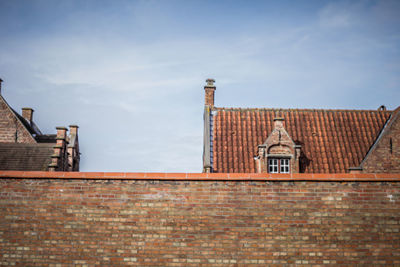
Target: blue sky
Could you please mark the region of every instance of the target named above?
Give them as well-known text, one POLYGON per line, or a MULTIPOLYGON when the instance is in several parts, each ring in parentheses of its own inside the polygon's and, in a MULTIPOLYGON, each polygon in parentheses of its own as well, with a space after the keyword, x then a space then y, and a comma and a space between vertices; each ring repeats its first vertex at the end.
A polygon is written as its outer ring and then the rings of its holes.
POLYGON ((200 172, 202 165, 202 119, 205 78, 216 78, 216 106, 225 107, 321 108, 338 109, 376 109, 383 104, 392 110, 400 105, 400 1, 123 1, 38 1, 0 0, 0 22, 2 29, 0 40, 0 77, 4 80, 2 94, 13 108, 30 107, 35 108, 34 119, 44 133, 55 133, 55 127, 78 123, 82 157, 81 171, 137 171, 200 172))

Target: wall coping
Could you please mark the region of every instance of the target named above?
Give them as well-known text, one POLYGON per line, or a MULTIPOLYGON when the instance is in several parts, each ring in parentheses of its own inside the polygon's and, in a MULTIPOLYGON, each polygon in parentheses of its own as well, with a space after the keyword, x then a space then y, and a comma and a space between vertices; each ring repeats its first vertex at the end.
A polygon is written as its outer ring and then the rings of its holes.
POLYGON ((355 182, 383 182, 385 181, 400 182, 400 174, 378 173, 370 173, 352 174, 348 173, 322 174, 308 174, 304 173, 290 174, 249 173, 158 173, 136 172, 52 172, 30 171, 0 171, 0 179, 48 179, 72 179, 95 180, 158 180, 181 181, 188 181, 192 180, 199 181, 315 181, 338 182, 354 181, 355 182))

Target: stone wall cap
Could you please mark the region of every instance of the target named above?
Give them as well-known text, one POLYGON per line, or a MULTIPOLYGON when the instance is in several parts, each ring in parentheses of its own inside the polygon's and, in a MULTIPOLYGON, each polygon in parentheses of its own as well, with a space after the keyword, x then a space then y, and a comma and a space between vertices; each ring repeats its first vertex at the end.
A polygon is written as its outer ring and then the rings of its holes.
POLYGON ((156 180, 179 181, 256 181, 265 182, 269 181, 286 182, 292 181, 313 182, 400 182, 400 173, 395 174, 385 173, 337 173, 333 174, 323 173, 313 173, 315 174, 305 173, 277 174, 265 173, 157 173, 123 172, 56 172, 34 171, 0 171, 0 178, 21 179, 63 179, 102 180, 156 180))

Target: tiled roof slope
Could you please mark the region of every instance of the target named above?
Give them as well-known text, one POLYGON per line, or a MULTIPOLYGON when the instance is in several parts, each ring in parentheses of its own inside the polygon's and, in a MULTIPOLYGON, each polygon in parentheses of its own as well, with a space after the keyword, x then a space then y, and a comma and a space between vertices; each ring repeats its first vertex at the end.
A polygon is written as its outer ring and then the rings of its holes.
POLYGON ((54 152, 53 148, 54 144, 37 144, 15 143, 0 143, 0 170, 8 170, 31 171, 48 171, 48 166, 51 162, 51 157, 54 152))
POLYGON ((300 171, 307 173, 342 173, 347 172, 349 167, 358 167, 383 128, 392 111, 356 110, 321 110, 299 109, 239 109, 213 108, 212 142, 213 172, 236 172, 247 173, 256 172, 254 156, 256 155, 258 145, 263 144, 273 129, 273 121, 276 116, 283 117, 285 128, 295 143, 301 146, 302 154, 300 171))

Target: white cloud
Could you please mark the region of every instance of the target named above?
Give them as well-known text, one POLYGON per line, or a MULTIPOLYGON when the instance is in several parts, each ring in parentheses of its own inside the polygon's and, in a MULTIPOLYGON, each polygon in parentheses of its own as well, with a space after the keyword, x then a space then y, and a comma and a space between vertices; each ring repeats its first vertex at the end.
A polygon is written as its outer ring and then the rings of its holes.
POLYGON ((350 26, 352 23, 352 16, 350 12, 347 8, 345 5, 345 7, 339 6, 335 4, 329 4, 323 9, 322 9, 319 15, 320 17, 320 25, 324 27, 331 27, 335 28, 346 27, 350 26))

